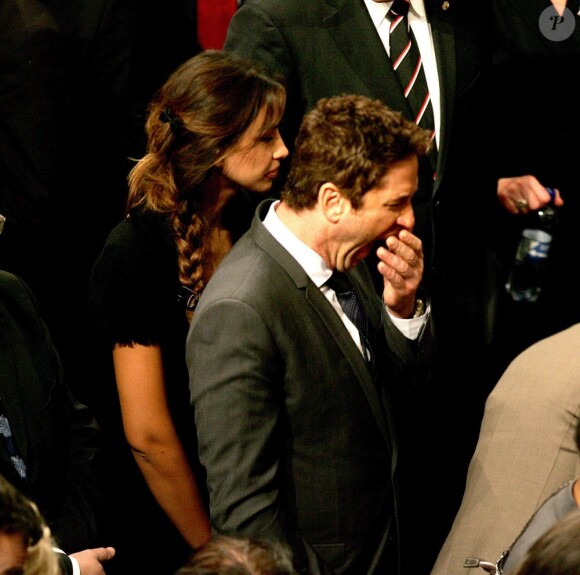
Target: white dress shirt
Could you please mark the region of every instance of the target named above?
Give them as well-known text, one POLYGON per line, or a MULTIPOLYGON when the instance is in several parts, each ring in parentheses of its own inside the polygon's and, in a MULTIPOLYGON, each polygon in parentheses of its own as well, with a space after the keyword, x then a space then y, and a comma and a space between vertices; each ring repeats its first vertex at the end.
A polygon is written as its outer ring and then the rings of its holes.
MULTIPOLYGON (((76 558, 72 557, 73 556, 68 555, 68 559, 70 560, 72 568, 72 575, 81 575, 80 565, 79 564, 76 558)), ((53 549, 55 553, 59 553, 65 555, 67 554, 62 550, 60 548, 54 547, 53 549)))
MULTIPOLYGON (((296 260, 313 282, 322 292, 329 301, 343 322, 362 354, 365 354, 359 331, 346 315, 342 309, 334 291, 327 286, 323 285, 332 275, 332 271, 320 255, 294 235, 282 222, 276 214, 276 207, 280 201, 276 201, 270 207, 263 224, 272 235, 296 260)), ((427 318, 427 313, 418 318, 403 319, 394 317, 389 314, 394 324, 408 339, 415 340, 427 318)))

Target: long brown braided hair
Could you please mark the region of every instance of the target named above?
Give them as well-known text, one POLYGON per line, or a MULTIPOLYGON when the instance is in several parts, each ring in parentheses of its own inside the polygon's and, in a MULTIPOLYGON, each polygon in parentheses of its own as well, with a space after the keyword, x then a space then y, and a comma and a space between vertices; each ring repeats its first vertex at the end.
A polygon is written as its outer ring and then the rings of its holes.
POLYGON ((209 232, 208 215, 212 198, 203 197, 201 186, 212 168, 218 165, 233 149, 264 107, 266 112, 262 133, 266 133, 280 123, 285 104, 285 90, 283 84, 257 66, 234 54, 215 50, 206 50, 191 58, 175 70, 150 103, 146 125, 147 153, 132 169, 129 176, 129 190, 127 213, 138 207, 168 216, 177 248, 179 277, 180 284, 194 297, 187 298, 186 306, 191 312, 205 285, 204 272, 206 239, 209 232))

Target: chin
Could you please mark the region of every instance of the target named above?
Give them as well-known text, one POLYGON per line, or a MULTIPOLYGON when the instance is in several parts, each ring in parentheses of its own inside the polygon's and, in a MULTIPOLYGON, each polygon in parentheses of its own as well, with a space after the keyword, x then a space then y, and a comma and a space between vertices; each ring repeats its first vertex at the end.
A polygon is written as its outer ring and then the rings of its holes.
POLYGON ((264 185, 254 187, 254 191, 258 193, 265 193, 269 192, 272 188, 272 183, 273 182, 269 181, 264 184, 264 185))

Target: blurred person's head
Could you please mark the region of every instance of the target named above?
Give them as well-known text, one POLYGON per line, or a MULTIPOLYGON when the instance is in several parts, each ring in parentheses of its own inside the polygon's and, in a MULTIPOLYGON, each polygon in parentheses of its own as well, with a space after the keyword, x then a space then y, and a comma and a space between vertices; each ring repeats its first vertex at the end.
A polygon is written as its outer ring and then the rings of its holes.
POLYGON ((255 540, 247 538, 239 538, 220 536, 209 541, 193 554, 188 563, 177 571, 175 575, 296 575, 292 562, 292 556, 288 546, 279 543, 255 540))
POLYGON ((35 504, 25 496, 0 474, 0 575, 58 575, 59 571, 58 561, 53 550, 53 542, 50 531, 35 504))
POLYGON ((558 521, 548 530, 531 546, 526 555, 511 575, 580 575, 580 509, 576 509, 558 521))

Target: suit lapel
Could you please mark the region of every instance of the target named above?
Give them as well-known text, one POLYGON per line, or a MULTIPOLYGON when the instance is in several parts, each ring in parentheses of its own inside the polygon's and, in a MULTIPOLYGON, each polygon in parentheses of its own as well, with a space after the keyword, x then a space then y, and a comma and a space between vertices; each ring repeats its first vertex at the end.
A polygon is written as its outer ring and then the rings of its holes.
POLYGON ((335 42, 342 55, 351 66, 351 71, 358 75, 360 80, 368 89, 368 93, 371 97, 384 99, 387 93, 390 107, 404 111, 407 117, 412 118, 412 114, 399 82, 391 66, 390 60, 365 6, 363 0, 327 0, 326 4, 329 10, 328 14, 323 20, 323 25, 335 42))
POLYGON ((351 365, 353 371, 361 386, 383 436, 392 453, 393 447, 392 443, 393 435, 387 420, 382 402, 366 362, 355 343, 337 314, 321 291, 310 281, 305 292, 306 299, 328 328, 329 334, 337 344, 351 365))
MULTIPOLYGON (((366 262, 362 262, 349 273, 350 280, 359 298, 374 332, 374 337, 384 339, 384 330, 385 312, 381 297, 376 294, 374 283, 366 262)), ((396 433, 394 419, 391 410, 391 401, 389 397, 388 383, 384 377, 387 373, 383 372, 379 386, 373 381, 373 389, 382 393, 379 400, 382 407, 381 411, 385 424, 385 428, 381 427, 381 431, 386 438, 390 438, 389 446, 391 451, 393 475, 395 471, 397 463, 396 433)), ((375 340, 375 352, 384 354, 385 357, 376 359, 383 364, 383 369, 387 369, 385 363, 387 354, 385 349, 386 343, 381 344, 375 340)))
POLYGON ((455 106, 456 80, 456 50, 454 29, 452 19, 451 10, 443 10, 441 6, 445 3, 425 0, 425 7, 430 24, 435 52, 439 80, 441 109, 440 128, 439 138, 440 146, 438 150, 438 164, 436 168, 437 177, 433 187, 433 195, 435 194, 443 174, 449 147, 443 145, 448 139, 447 132, 453 124, 453 113, 455 106))

